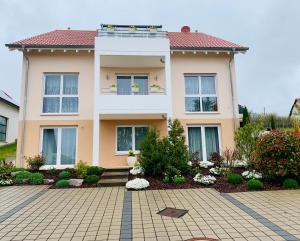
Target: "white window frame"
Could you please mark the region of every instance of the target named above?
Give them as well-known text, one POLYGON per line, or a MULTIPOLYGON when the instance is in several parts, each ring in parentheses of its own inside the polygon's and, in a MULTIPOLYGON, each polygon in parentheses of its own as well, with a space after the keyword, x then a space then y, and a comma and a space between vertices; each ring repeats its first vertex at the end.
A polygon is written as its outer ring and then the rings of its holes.
POLYGON ((40 128, 40 153, 42 153, 43 149, 43 137, 44 129, 57 129, 57 154, 56 165, 45 165, 40 168, 42 170, 47 170, 52 168, 61 169, 70 168, 74 168, 77 162, 78 144, 78 126, 45 126, 40 128), (69 128, 75 128, 76 130, 76 139, 75 146, 76 144, 75 157, 75 162, 74 164, 70 164, 62 165, 61 162, 61 143, 62 129, 66 129, 69 128))
POLYGON ((200 98, 200 111, 187 111, 186 109, 184 110, 186 114, 197 114, 202 113, 206 114, 213 113, 219 113, 219 98, 217 92, 218 94, 217 79, 217 75, 215 74, 184 74, 184 109, 185 107, 185 98, 188 97, 193 97, 200 98), (201 78, 206 76, 213 77, 214 77, 215 85, 215 94, 202 94, 202 83, 201 78), (187 77, 196 77, 198 78, 199 86, 199 94, 186 94, 186 90, 185 86, 186 82, 185 79, 187 77), (206 98, 204 97, 216 97, 217 99, 217 111, 203 111, 203 109, 202 98, 206 98))
POLYGON ((132 150, 135 154, 139 154, 140 152, 139 150, 135 150, 135 127, 145 127, 149 129, 149 126, 147 125, 119 125, 115 127, 115 153, 118 155, 128 155, 128 151, 118 151, 117 148, 118 135, 117 131, 119 127, 131 127, 132 129, 132 150))
POLYGON ((79 111, 79 73, 44 73, 43 80, 42 100, 42 109, 41 111, 42 115, 77 115, 79 111), (60 77, 60 94, 56 95, 47 95, 45 94, 46 84, 46 76, 50 76, 48 75, 59 75, 60 77), (77 75, 78 77, 77 94, 75 95, 63 94, 63 77, 67 75, 77 75), (60 100, 59 107, 59 112, 54 113, 52 112, 44 112, 43 108, 44 104, 44 98, 46 97, 59 97, 59 102, 60 100), (78 107, 77 112, 62 112, 62 101, 63 97, 77 97, 78 101, 78 107))
POLYGON ((186 138, 188 147, 189 149, 189 145, 188 140, 189 142, 188 134, 189 136, 188 128, 191 127, 200 127, 201 129, 201 135, 202 151, 202 155, 203 161, 208 161, 206 149, 205 132, 205 127, 217 127, 218 131, 218 135, 219 149, 219 154, 223 153, 222 152, 222 148, 221 133, 221 126, 219 125, 187 125, 186 130, 186 138))
MULTIPOLYGON (((119 77, 126 76, 130 76, 131 78, 131 87, 134 83, 134 77, 147 77, 148 87, 148 96, 149 94, 149 74, 120 74, 122 73, 118 74, 120 73, 116 74, 116 78, 115 82, 117 86, 118 78, 119 77)), ((134 91, 133 93, 131 90, 130 95, 134 95, 134 91)))

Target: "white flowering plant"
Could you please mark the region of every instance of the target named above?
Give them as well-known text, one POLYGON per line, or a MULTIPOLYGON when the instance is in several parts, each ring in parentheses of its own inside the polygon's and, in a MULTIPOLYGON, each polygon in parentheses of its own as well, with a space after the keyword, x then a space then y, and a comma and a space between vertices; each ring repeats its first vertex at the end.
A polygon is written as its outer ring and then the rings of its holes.
POLYGON ((244 171, 242 174, 243 177, 247 179, 262 179, 262 174, 260 172, 256 172, 255 170, 251 171, 244 171))
POLYGON ((196 182, 200 183, 204 185, 210 185, 215 183, 216 179, 214 176, 208 175, 203 175, 200 173, 199 173, 192 179, 196 182))
POLYGON ((200 162, 199 163, 200 167, 204 168, 208 168, 209 167, 214 166, 214 163, 209 161, 202 161, 200 162))
POLYGON ((229 171, 229 168, 223 167, 212 167, 214 168, 210 168, 209 171, 210 173, 218 176, 221 175, 223 175, 229 171))
POLYGON ((236 160, 233 162, 233 166, 236 167, 247 167, 248 165, 247 161, 245 160, 236 160))
POLYGON ((0 186, 4 186, 13 185, 14 181, 11 179, 0 179, 0 186))
POLYGON ((132 180, 131 180, 126 183, 126 188, 129 189, 133 189, 137 190, 144 189, 150 186, 149 182, 145 179, 141 178, 136 178, 132 180))
POLYGON ((130 174, 134 175, 138 175, 144 173, 144 170, 141 166, 137 165, 138 166, 134 166, 130 171, 130 174))

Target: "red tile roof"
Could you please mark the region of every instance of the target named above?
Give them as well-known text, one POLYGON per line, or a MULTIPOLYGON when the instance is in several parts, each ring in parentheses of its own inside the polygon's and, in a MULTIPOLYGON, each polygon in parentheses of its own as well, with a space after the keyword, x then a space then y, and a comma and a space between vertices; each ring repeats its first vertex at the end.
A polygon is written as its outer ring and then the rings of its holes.
MULTIPOLYGON (((94 39, 96 35, 96 31, 78 30, 55 30, 50 32, 28 38, 5 45, 12 48, 19 48, 23 46, 28 47, 63 47, 94 48, 94 39)), ((248 48, 242 46, 225 40, 202 33, 184 32, 169 32, 168 36, 170 40, 170 45, 171 49, 229 49, 236 48, 236 50, 247 50, 248 48)))

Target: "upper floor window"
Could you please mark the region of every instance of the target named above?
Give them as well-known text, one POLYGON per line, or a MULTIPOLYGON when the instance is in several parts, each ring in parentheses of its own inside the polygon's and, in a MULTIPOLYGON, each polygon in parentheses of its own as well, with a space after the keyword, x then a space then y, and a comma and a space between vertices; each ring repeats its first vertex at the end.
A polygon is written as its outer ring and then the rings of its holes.
POLYGON ((44 82, 43 105, 43 113, 78 113, 78 74, 46 74, 44 82))
POLYGON ((7 125, 7 121, 8 119, 6 117, 0 116, 0 140, 1 142, 5 142, 6 141, 7 125))
POLYGON ((118 75, 117 78, 117 94, 120 95, 148 95, 148 76, 146 75, 118 75))
POLYGON ((185 75, 185 112, 214 112, 218 111, 217 97, 216 90, 216 81, 214 75, 185 75))

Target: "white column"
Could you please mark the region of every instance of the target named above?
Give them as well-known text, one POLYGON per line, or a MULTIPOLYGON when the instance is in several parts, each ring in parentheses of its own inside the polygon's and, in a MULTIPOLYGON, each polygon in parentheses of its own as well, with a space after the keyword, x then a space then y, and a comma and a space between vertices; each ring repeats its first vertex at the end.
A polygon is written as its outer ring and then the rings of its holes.
POLYGON ((165 56, 165 75, 166 87, 167 103, 168 108, 167 111, 167 121, 169 118, 173 118, 172 103, 172 89, 171 72, 171 65, 170 56, 170 52, 168 52, 165 56))
POLYGON ((95 166, 99 166, 100 164, 99 148, 100 144, 100 137, 99 139, 100 133, 100 124, 98 108, 99 100, 100 88, 100 54, 95 49, 94 58, 94 100, 93 127, 93 165, 95 166))

